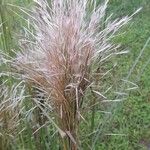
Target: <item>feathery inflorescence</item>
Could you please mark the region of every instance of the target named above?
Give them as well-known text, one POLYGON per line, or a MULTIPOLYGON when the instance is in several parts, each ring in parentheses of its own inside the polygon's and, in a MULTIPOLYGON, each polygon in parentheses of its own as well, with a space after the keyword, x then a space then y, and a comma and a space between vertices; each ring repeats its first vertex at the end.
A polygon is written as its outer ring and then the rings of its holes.
POLYGON ((128 22, 132 18, 128 17, 125 17, 119 20, 118 19, 112 22, 107 19, 103 21, 108 0, 102 7, 94 7, 90 14, 87 11, 89 3, 85 0, 74 1, 68 0, 67 1, 59 0, 60 1, 53 0, 50 7, 46 1, 36 0, 36 6, 33 13, 31 20, 35 30, 35 34, 33 35, 34 41, 29 41, 26 39, 22 40, 22 50, 17 56, 15 64, 16 68, 23 71, 25 76, 30 80, 38 84, 42 87, 47 91, 48 90, 53 93, 54 98, 56 102, 60 103, 65 100, 64 94, 67 95, 70 93, 71 95, 76 97, 83 94, 83 92, 89 84, 91 79, 90 75, 92 71, 91 67, 93 63, 98 62, 95 60, 103 61, 116 53, 117 46, 109 42, 110 38, 114 36, 118 29, 128 22), (78 92, 74 95, 74 90, 72 90, 77 88, 78 92), (105 29, 102 28, 105 23, 105 29))
POLYGON ((0 147, 3 149, 9 148, 9 146, 13 143, 14 139, 19 135, 17 135, 19 130, 20 120, 20 116, 22 109, 22 102, 25 98, 24 93, 25 88, 22 84, 23 82, 18 83, 20 84, 13 84, 11 88, 7 85, 7 81, 6 81, 1 84, 0 87, 0 142, 0 147))

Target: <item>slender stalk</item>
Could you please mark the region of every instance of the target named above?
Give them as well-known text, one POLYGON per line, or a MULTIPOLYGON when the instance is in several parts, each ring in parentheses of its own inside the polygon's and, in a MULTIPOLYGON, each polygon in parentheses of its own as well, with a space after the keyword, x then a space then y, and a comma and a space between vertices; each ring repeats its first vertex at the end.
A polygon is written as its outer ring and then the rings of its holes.
POLYGON ((2 40, 3 48, 6 53, 11 56, 12 51, 11 50, 13 44, 11 43, 13 43, 11 37, 12 37, 11 33, 10 22, 9 24, 10 19, 9 21, 10 18, 7 13, 8 11, 8 10, 5 3, 7 2, 5 1, 6 2, 2 2, 2 0, 0 2, 0 17, 2 24, 2 33, 1 37, 2 35, 2 40))

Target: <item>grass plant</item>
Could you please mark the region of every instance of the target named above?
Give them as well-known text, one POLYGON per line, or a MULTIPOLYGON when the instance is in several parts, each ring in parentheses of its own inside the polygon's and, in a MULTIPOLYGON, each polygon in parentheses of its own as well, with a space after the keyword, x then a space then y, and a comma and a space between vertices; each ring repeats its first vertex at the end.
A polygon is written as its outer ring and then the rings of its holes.
MULTIPOLYGON (((137 87, 132 81, 131 72, 133 75, 145 49, 149 43, 149 39, 133 64, 125 80, 119 81, 120 77, 124 71, 121 64, 129 61, 125 56, 124 60, 119 56, 129 51, 123 51, 126 40, 124 40, 128 31, 124 34, 120 34, 119 30, 123 31, 130 26, 125 26, 139 10, 134 13, 130 10, 130 16, 122 17, 124 15, 129 13, 119 14, 115 13, 114 18, 109 12, 112 7, 108 5, 108 1, 103 2, 97 1, 77 0, 54 0, 50 1, 42 0, 34 0, 33 6, 32 10, 15 4, 31 4, 30 2, 12 1, 8 3, 3 1, 0 2, 1 28, 1 48, 3 51, 0 58, 1 68, 4 72, 1 71, 0 102, 0 145, 2 149, 32 149, 30 150, 39 149, 61 149, 65 150, 90 149, 94 150, 105 149, 111 149, 108 143, 112 144, 118 137, 122 137, 118 140, 125 138, 127 141, 121 144, 127 146, 123 149, 132 149, 127 139, 127 135, 121 132, 109 133, 109 129, 114 128, 116 122, 114 122, 117 116, 117 112, 121 110, 123 101, 127 96, 131 97, 128 91, 137 87), (12 39, 13 29, 12 30, 13 21, 4 7, 11 8, 10 10, 19 18, 15 19, 22 24, 26 26, 21 29, 16 29, 21 31, 21 35, 19 38, 19 44, 18 48, 12 39), (19 9, 25 14, 22 18, 18 10, 14 12, 14 8, 19 9), (11 83, 7 81, 5 79, 11 79, 11 83), (121 41, 124 45, 117 44, 121 41), (114 19, 117 15, 119 19, 114 19), (117 66, 116 61, 120 61, 117 66), (16 51, 12 50, 16 47, 16 51)), ((143 67, 139 72, 143 72, 149 64, 149 59, 143 67)), ((109 4, 115 4, 119 4, 119 1, 110 1, 109 4)), ((123 11, 124 10, 127 2, 122 2, 123 11)), ((111 148, 116 149, 116 143, 111 148)), ((118 146, 123 147, 118 142, 118 146)), ((123 119, 120 116, 119 121, 123 119)), ((139 76, 136 84, 139 80, 139 76)))
MULTIPOLYGON (((23 70, 27 82, 31 82, 31 87, 36 86, 40 89, 45 92, 49 102, 54 109, 55 117, 55 122, 57 122, 57 127, 62 139, 62 148, 76 150, 79 146, 79 124, 81 119, 84 118, 80 112, 82 111, 82 105, 84 98, 85 92, 88 88, 97 84, 94 78, 95 74, 100 74, 101 64, 109 60, 110 57, 115 55, 125 53, 123 52, 117 52, 118 46, 110 43, 110 40, 120 28, 130 20, 133 16, 121 18, 114 21, 110 21, 110 16, 107 20, 105 17, 105 11, 107 7, 108 0, 101 6, 97 7, 95 2, 90 4, 85 1, 52 1, 50 6, 46 1, 36 0, 36 6, 31 17, 32 23, 36 32, 28 31, 33 37, 33 42, 25 38, 22 42, 22 46, 23 50, 17 55, 15 66, 19 71, 23 70), (91 4, 93 7, 90 14, 87 13, 87 9, 91 4), (106 28, 102 28, 104 23, 106 28)), ((91 125, 94 126, 95 111, 95 107, 93 107, 91 125)), ((45 102, 39 105, 41 111, 45 102)), ((102 96, 99 91, 94 91, 98 96, 98 94, 102 96)), ((40 101, 35 100, 37 104, 40 101)), ((94 101, 93 105, 95 105, 94 101)))

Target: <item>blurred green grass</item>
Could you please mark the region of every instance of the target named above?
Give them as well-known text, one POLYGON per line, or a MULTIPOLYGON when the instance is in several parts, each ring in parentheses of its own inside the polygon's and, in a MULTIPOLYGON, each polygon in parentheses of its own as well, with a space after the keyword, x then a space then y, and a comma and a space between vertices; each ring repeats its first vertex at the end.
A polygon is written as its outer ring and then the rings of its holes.
MULTIPOLYGON (((120 134, 125 134, 124 136, 120 135, 113 135, 104 137, 102 142, 97 149, 102 150, 146 150, 150 149, 150 65, 147 65, 139 80, 138 79, 140 75, 141 71, 145 64, 150 58, 150 42, 144 52, 132 74, 130 81, 135 83, 140 87, 135 91, 130 93, 128 100, 125 101, 120 109, 118 109, 110 126, 109 133, 120 134)), ((119 65, 116 76, 126 76, 135 60, 138 56, 147 39, 150 37, 150 0, 110 0, 109 5, 110 3, 108 12, 110 13, 112 12, 116 17, 120 17, 125 15, 130 14, 140 7, 142 7, 142 9, 139 13, 135 15, 133 19, 128 26, 121 30, 126 32, 125 33, 115 38, 114 41, 122 44, 122 48, 126 48, 131 52, 124 57, 118 58, 119 65)))

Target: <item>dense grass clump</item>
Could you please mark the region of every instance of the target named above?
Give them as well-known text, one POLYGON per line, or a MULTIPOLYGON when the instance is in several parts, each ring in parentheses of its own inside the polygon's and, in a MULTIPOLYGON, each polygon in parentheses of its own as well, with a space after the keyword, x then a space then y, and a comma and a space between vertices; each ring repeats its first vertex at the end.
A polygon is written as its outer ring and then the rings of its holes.
POLYGON ((112 115, 112 111, 122 107, 116 104, 123 101, 127 96, 130 90, 137 88, 137 85, 129 81, 131 74, 134 70, 143 52, 149 41, 149 39, 124 80, 120 81, 115 69, 119 68, 116 63, 118 55, 126 54, 128 51, 124 51, 120 45, 114 42, 116 36, 120 36, 119 30, 130 21, 135 13, 129 16, 119 18, 113 20, 112 15, 106 14, 107 10, 108 0, 101 4, 95 1, 79 0, 69 0, 65 1, 61 0, 54 0, 50 1, 42 0, 34 0, 30 10, 22 7, 10 4, 4 4, 19 17, 19 10, 24 13, 22 20, 25 27, 20 30, 21 34, 18 38, 19 44, 11 49, 12 35, 13 31, 8 23, 6 14, 1 13, 2 27, 2 47, 4 50, 1 54, 1 63, 2 73, 1 96, 0 107, 1 111, 0 115, 2 124, 0 132, 2 136, 1 145, 2 149, 61 149, 67 150, 88 149, 98 149, 103 148, 103 144, 97 143, 98 139, 105 139, 105 136, 118 135, 122 136, 125 134, 112 134, 106 133, 111 125, 113 125, 112 115), (15 142, 17 146, 12 146, 15 142), (14 8, 18 9, 15 13, 14 8), (12 123, 11 129, 9 123, 12 123), (116 82, 116 78, 120 83, 116 82))

